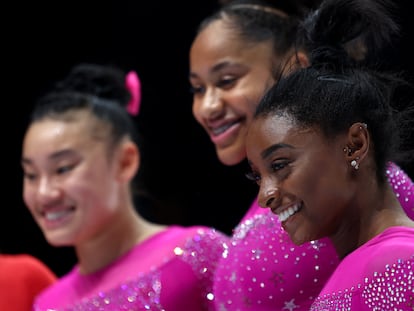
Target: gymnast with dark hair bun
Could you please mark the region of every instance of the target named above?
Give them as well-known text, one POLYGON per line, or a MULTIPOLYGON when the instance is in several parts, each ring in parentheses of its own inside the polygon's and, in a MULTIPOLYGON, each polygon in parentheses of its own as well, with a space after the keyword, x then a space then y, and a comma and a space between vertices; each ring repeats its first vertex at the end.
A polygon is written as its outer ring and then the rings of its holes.
MULTIPOLYGON (((193 114, 212 142, 218 158, 224 165, 231 166, 242 164, 246 161, 246 135, 257 106, 264 93, 276 83, 281 77, 312 64, 315 51, 326 42, 345 44, 343 51, 360 64, 373 64, 379 60, 379 54, 398 33, 398 28, 381 1, 326 1, 322 3, 307 1, 272 1, 234 0, 228 1, 214 14, 202 21, 190 50, 189 61, 190 67, 189 78, 193 94, 193 114), (301 22, 306 24, 307 33, 302 32, 301 22), (357 25, 359 33, 353 33, 357 25)), ((253 196, 251 205, 233 231, 231 240, 217 267, 214 284, 215 301, 217 310, 289 310, 294 311, 307 310, 341 260, 329 239, 323 238, 298 245, 294 244, 276 216, 259 206, 257 200, 253 196)), ((387 162, 386 171, 387 180, 407 214, 414 219, 414 186, 409 176, 394 162, 387 162)), ((323 166, 317 168, 322 172, 323 166)))
POLYGON ((24 173, 23 192, 24 201, 49 244, 56 247, 69 246, 74 247, 78 261, 71 270, 36 298, 33 310, 201 310, 212 310, 212 288, 213 274, 217 261, 223 250, 227 237, 211 228, 200 226, 184 227, 176 225, 166 226, 150 222, 138 213, 139 207, 134 203, 132 181, 141 164, 141 160, 135 127, 130 114, 135 115, 139 112, 140 98, 140 82, 135 72, 125 73, 116 67, 92 64, 82 64, 74 67, 67 77, 58 83, 56 87, 39 99, 32 113, 31 119, 24 137, 21 161, 24 173))
MULTIPOLYGON (((259 185, 258 203, 275 214, 283 229, 295 245, 306 248, 316 241, 328 238, 328 247, 335 249, 340 261, 311 306, 311 311, 328 310, 397 310, 406 311, 414 309, 414 222, 404 210, 403 205, 413 208, 412 194, 408 192, 407 201, 397 197, 389 180, 389 171, 393 161, 404 159, 413 160, 413 153, 405 150, 407 134, 413 131, 414 109, 409 103, 402 108, 397 92, 400 86, 406 86, 407 82, 398 74, 376 69, 372 64, 361 64, 360 57, 355 57, 353 44, 365 36, 361 42, 371 39, 367 31, 371 27, 375 36, 383 31, 388 32, 394 28, 383 28, 368 19, 356 18, 371 14, 377 7, 365 7, 366 14, 357 15, 360 9, 360 1, 339 0, 324 2, 323 7, 302 24, 299 33, 306 36, 304 42, 318 38, 317 47, 309 50, 310 65, 281 78, 264 96, 258 106, 248 131, 246 141, 247 157, 251 167, 248 177, 259 185), (340 9, 344 15, 342 20, 332 18, 340 9), (350 15, 352 23, 346 23, 350 15)), ((269 234, 265 239, 273 240, 269 234)))

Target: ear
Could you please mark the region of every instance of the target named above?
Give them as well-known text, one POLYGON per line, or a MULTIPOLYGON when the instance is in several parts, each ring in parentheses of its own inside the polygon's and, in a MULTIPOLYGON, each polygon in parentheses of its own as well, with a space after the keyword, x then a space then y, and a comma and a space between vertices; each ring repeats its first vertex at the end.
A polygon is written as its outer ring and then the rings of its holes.
POLYGON ((140 162, 140 155, 139 150, 137 146, 134 142, 130 141, 126 141, 121 144, 118 156, 119 161, 118 162, 118 169, 117 176, 119 180, 126 183, 131 181, 135 176, 139 168, 140 162))
POLYGON ((310 64, 309 60, 307 56, 304 52, 300 51, 299 51, 290 56, 287 61, 286 64, 283 74, 286 75, 291 73, 299 69, 308 67, 310 64))
POLYGON ((356 165, 352 165, 356 170, 364 160, 368 154, 370 145, 370 140, 369 133, 367 129, 367 125, 364 123, 359 122, 352 124, 348 131, 347 140, 347 146, 343 149, 346 155, 346 159, 350 164, 353 160, 356 165))
POLYGON ((303 52, 300 51, 296 53, 296 56, 298 67, 297 69, 301 68, 305 68, 310 66, 310 62, 308 56, 303 52))

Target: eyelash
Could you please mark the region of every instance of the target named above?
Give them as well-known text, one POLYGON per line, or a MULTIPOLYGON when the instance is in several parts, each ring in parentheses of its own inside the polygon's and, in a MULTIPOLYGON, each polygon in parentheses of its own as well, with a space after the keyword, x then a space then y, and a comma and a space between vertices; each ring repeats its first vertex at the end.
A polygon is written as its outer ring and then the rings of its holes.
POLYGON ((248 171, 245 175, 246 178, 251 181, 255 183, 256 185, 260 180, 260 175, 253 171, 249 172, 248 171))
MULTIPOLYGON (((238 78, 225 78, 227 79, 223 79, 219 80, 216 86, 220 88, 224 88, 228 86, 233 84, 237 79, 238 78)), ((205 87, 190 87, 190 93, 195 94, 201 94, 205 92, 205 87)))
POLYGON ((205 89, 206 88, 200 87, 190 87, 190 93, 192 94, 196 94, 203 93, 205 89))
MULTIPOLYGON (((58 167, 55 171, 56 174, 59 175, 65 174, 67 172, 72 170, 75 166, 75 164, 71 164, 73 165, 66 165, 58 167)), ((23 178, 29 180, 29 181, 33 181, 37 179, 38 175, 35 173, 33 173, 27 172, 23 170, 23 178)))
MULTIPOLYGON (((281 163, 280 159, 278 162, 272 162, 270 166, 272 170, 272 172, 276 172, 276 173, 288 166, 291 162, 286 160, 283 160, 281 163)), ((261 180, 261 178, 260 174, 252 170, 252 171, 246 173, 245 176, 247 179, 259 185, 261 180)))
POLYGON ((289 163, 287 160, 285 160, 281 162, 275 162, 271 164, 271 168, 273 172, 279 171, 280 170, 284 168, 289 165, 290 161, 289 163))
POLYGON ((63 174, 73 169, 74 165, 64 165, 66 166, 62 166, 58 168, 57 167, 57 171, 56 169, 57 174, 63 174))
POLYGON ((238 79, 234 77, 230 78, 221 79, 217 84, 218 87, 222 88, 232 84, 238 79))
POLYGON ((36 178, 36 174, 29 173, 25 172, 23 172, 23 175, 25 179, 30 180, 34 180, 36 178))

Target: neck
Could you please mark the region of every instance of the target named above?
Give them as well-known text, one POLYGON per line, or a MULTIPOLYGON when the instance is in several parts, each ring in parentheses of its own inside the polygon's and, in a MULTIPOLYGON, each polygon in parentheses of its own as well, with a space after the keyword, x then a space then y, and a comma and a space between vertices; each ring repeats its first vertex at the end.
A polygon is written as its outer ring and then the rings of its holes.
MULTIPOLYGON (((343 224, 331 239, 337 251, 338 255, 342 258, 384 231, 390 227, 401 226, 414 227, 414 223, 405 213, 391 188, 387 185, 385 191, 378 192, 374 195, 365 196, 363 200, 354 201, 344 217, 343 224)), ((367 191, 365 189, 360 191, 367 191)))
POLYGON ((76 253, 79 261, 79 265, 80 273, 87 274, 95 272, 107 266, 125 254, 138 244, 165 228, 164 226, 153 224, 148 222, 135 212, 134 207, 128 209, 128 212, 121 215, 117 215, 116 219, 111 219, 111 221, 103 225, 103 233, 96 236, 80 244, 75 246, 76 253))

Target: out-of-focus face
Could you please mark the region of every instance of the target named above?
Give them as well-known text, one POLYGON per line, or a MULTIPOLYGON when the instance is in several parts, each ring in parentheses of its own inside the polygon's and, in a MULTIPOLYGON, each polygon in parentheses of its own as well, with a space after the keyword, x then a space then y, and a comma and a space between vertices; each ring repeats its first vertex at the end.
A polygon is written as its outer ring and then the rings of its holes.
POLYGON ((104 140, 98 140, 92 137, 92 123, 90 118, 85 117, 76 121, 67 122, 49 119, 43 119, 32 124, 28 129, 24 139, 22 153, 22 164, 24 172, 23 191, 23 197, 25 203, 50 244, 56 246, 75 246, 87 240, 91 239, 106 227, 117 210, 117 205, 120 189, 119 183, 116 179, 116 171, 114 163, 114 157, 109 158, 104 140))
POLYGON ((246 140, 247 156, 253 172, 248 176, 259 184, 259 204, 263 207, 268 207, 278 216, 280 221, 294 243, 299 245, 305 242, 333 235, 339 230, 348 206, 352 206, 352 200, 356 191, 349 179, 349 164, 345 159, 343 148, 345 144, 345 136, 333 142, 328 143, 318 130, 310 129, 299 129, 289 120, 284 117, 274 116, 269 116, 252 121, 246 140))
POLYGON ((210 24, 195 38, 190 51, 190 82, 194 91, 193 102, 193 115, 210 137, 215 146, 218 158, 224 165, 236 165, 246 158, 245 146, 245 139, 248 126, 258 103, 264 93, 274 82, 272 75, 272 59, 274 58, 271 43, 247 44, 238 39, 234 33, 223 25, 223 21, 219 20, 210 24))

